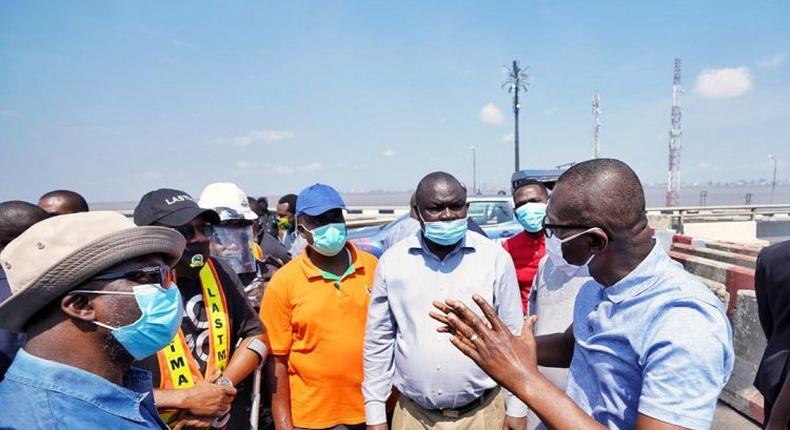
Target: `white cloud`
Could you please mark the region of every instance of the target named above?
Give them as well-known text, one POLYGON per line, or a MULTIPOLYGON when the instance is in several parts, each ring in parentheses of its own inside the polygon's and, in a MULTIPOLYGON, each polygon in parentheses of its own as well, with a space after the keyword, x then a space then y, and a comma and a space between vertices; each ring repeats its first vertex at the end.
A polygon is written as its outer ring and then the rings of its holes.
POLYGON ((291 139, 296 135, 290 131, 264 130, 260 130, 258 131, 252 131, 245 135, 237 136, 229 138, 221 138, 215 139, 214 143, 219 144, 238 146, 243 147, 259 143, 267 143, 281 141, 291 139))
POLYGON ((753 81, 752 76, 748 68, 744 67, 739 67, 735 68, 706 69, 701 72, 695 83, 694 92, 704 98, 730 98, 739 96, 751 90, 753 86, 753 81))
POLYGON ((396 155, 396 153, 395 151, 391 149, 388 149, 382 152, 382 154, 383 156, 388 157, 392 157, 396 155))
POLYGON ((298 170, 304 172, 312 172, 319 171, 323 169, 323 165, 319 162, 314 162, 301 166, 299 166, 298 170))
POLYGON ((496 126, 502 125, 504 123, 505 119, 503 112, 496 106, 492 103, 488 103, 481 108, 480 115, 480 119, 485 123, 489 125, 496 126))
POLYGON ((505 142, 513 142, 515 136, 514 133, 507 133, 502 135, 502 141, 505 142))
POLYGON ((269 171, 274 174, 279 175, 285 176, 286 175, 291 175, 294 171, 295 170, 291 167, 286 165, 280 164, 276 164, 267 169, 269 171))
POLYGON ((291 175, 297 172, 314 172, 322 170, 324 166, 319 162, 313 162, 298 166, 293 166, 288 164, 280 163, 256 162, 254 161, 240 160, 235 163, 236 168, 240 171, 245 172, 255 169, 264 174, 271 174, 281 176, 286 176, 291 175))
POLYGON ((772 56, 758 60, 756 64, 759 67, 767 69, 774 69, 780 67, 784 62, 786 58, 786 53, 777 53, 772 56))

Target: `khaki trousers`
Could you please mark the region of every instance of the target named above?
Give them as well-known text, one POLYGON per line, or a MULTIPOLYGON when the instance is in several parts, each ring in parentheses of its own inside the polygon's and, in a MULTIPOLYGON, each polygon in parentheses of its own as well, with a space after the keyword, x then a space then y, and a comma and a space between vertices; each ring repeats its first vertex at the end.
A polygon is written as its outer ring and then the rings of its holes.
POLYGON ((504 396, 501 389, 496 389, 487 395, 479 407, 463 415, 453 418, 444 416, 441 412, 424 409, 413 401, 401 395, 395 408, 391 430, 502 430, 505 418, 505 405, 504 396))

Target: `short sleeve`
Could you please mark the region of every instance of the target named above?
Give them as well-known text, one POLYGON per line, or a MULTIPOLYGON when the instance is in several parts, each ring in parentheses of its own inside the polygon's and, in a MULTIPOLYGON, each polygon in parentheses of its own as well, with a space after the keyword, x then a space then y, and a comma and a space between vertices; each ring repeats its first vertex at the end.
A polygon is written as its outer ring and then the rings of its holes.
POLYGON ((260 316, 266 330, 266 339, 268 346, 274 355, 286 355, 290 353, 292 342, 291 313, 291 307, 288 289, 287 281, 282 270, 274 275, 264 293, 261 305, 260 316))
POLYGON ((731 373, 733 365, 733 353, 731 329, 722 311, 713 305, 696 300, 688 299, 657 312, 658 318, 650 325, 656 329, 647 336, 644 353, 640 361, 643 371, 643 382, 638 412, 668 423, 691 429, 709 429, 712 422, 718 398, 731 373))

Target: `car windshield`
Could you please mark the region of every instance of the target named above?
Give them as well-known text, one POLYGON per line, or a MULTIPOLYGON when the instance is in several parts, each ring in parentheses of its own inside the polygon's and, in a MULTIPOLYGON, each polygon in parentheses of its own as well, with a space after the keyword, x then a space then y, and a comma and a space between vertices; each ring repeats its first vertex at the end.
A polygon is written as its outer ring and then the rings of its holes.
POLYGON ((470 203, 468 212, 469 216, 480 226, 493 225, 509 222, 513 219, 513 211, 509 202, 505 201, 474 201, 470 203))

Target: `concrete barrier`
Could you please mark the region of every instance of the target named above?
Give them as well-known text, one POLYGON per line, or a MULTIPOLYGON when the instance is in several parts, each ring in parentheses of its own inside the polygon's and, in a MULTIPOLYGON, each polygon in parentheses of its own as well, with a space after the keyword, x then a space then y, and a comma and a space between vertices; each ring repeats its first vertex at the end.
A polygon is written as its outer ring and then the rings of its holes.
POLYGON ((703 246, 688 245, 683 243, 673 243, 672 250, 686 254, 705 258, 746 268, 754 269, 756 265, 756 257, 733 252, 726 250, 710 247, 707 243, 703 246))
POLYGON ((746 243, 755 241, 757 237, 757 229, 755 221, 726 221, 722 222, 683 222, 682 229, 683 234, 697 238, 727 241, 733 241, 746 243))
POLYGON ((766 340, 759 322, 757 310, 757 303, 754 290, 742 290, 737 293, 737 305, 731 317, 733 332, 733 340, 736 357, 733 371, 729 381, 721 395, 721 400, 737 410, 758 422, 762 422, 764 418, 763 407, 763 398, 753 385, 754 378, 766 346, 766 340))
POLYGON ((736 357, 732 374, 721 396, 721 400, 748 417, 758 422, 763 420, 763 398, 752 384, 766 345, 766 341, 758 318, 757 305, 754 289, 754 266, 761 247, 755 245, 698 239, 687 235, 674 235, 670 256, 681 263, 687 271, 702 278, 706 284, 726 305, 733 332, 733 343, 736 357))
POLYGON ((729 302, 727 306, 727 312, 730 316, 735 307, 735 301, 739 290, 754 290, 754 269, 746 268, 727 263, 712 260, 707 258, 695 256, 673 250, 669 252, 670 257, 681 263, 688 272, 711 281, 724 285, 729 295, 729 302))

